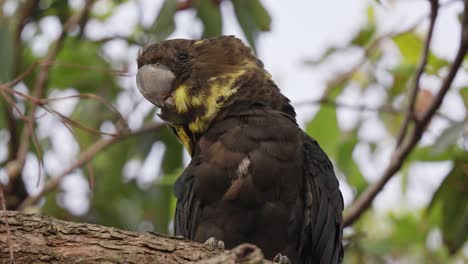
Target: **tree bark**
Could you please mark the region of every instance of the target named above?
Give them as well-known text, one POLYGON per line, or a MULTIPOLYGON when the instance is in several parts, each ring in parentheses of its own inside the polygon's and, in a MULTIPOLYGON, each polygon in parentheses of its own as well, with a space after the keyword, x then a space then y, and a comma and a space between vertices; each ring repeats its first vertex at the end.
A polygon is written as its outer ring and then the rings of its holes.
POLYGON ((201 264, 238 263, 248 264, 259 263, 272 263, 264 259, 260 249, 252 245, 246 244, 241 245, 229 251, 212 250, 201 244, 178 237, 172 237, 151 233, 145 233, 133 232, 91 224, 67 222, 44 216, 12 211, 0 212, 0 263, 135 263, 141 264, 146 263, 197 263, 201 264), (13 251, 14 262, 10 260, 10 251, 13 251))

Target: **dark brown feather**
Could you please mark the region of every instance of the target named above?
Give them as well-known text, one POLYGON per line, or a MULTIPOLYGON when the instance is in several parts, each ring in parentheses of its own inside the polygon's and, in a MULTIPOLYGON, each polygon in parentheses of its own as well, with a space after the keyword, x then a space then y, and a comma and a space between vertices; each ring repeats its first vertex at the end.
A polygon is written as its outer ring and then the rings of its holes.
POLYGON ((330 162, 316 142, 303 133, 295 122, 281 112, 260 104, 254 104, 240 103, 226 110, 201 137, 195 150, 193 160, 184 173, 191 175, 191 181, 177 180, 176 189, 190 190, 193 192, 178 192, 178 208, 186 208, 188 203, 193 207, 188 210, 177 210, 176 226, 188 226, 192 229, 176 229, 177 234, 202 242, 211 237, 223 240, 228 249, 245 242, 257 244, 270 259, 279 253, 287 255, 293 263, 338 263, 342 255, 341 239, 342 235, 342 224, 341 220, 342 202, 338 189, 338 184, 330 162), (236 168, 245 159, 250 160, 246 174, 239 174, 236 168), (186 199, 187 194, 196 202, 186 199))

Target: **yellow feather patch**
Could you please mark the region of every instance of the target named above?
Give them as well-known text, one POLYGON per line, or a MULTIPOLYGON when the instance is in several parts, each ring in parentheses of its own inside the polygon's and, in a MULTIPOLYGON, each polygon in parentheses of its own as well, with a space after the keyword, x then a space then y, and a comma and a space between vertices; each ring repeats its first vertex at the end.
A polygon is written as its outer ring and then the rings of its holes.
POLYGON ((209 90, 212 92, 200 102, 198 97, 194 97, 191 102, 194 105, 200 103, 204 104, 207 110, 203 116, 198 116, 193 122, 189 123, 189 127, 190 131, 196 133, 204 131, 209 122, 216 114, 223 105, 225 101, 218 101, 218 99, 224 97, 225 100, 237 92, 238 88, 233 86, 237 79, 246 73, 246 69, 240 69, 234 72, 216 77, 210 78, 209 83, 209 90), (217 81, 220 79, 227 80, 221 86, 217 81))
POLYGON ((203 105, 205 103, 205 99, 206 95, 202 92, 200 94, 196 95, 191 98, 190 99, 190 104, 196 107, 199 106, 203 105))
POLYGON ((175 103, 176 110, 180 113, 184 113, 188 111, 190 103, 190 99, 188 95, 188 86, 183 84, 176 88, 173 94, 173 98, 175 103))
POLYGON ((191 149, 190 146, 190 141, 191 141, 185 130, 182 126, 175 126, 175 129, 177 134, 179 138, 179 139, 190 155, 192 155, 191 149))
MULTIPOLYGON (((181 114, 186 113, 198 107, 203 106, 207 109, 203 115, 195 117, 194 121, 188 124, 189 130, 193 133, 203 132, 211 121, 222 107, 227 99, 231 96, 236 93, 239 87, 233 87, 237 80, 247 73, 248 69, 257 67, 254 61, 246 60, 237 69, 219 76, 215 76, 209 79, 206 85, 209 86, 201 89, 199 94, 193 95, 189 95, 189 89, 193 88, 185 84, 183 84, 176 88, 172 95, 175 103, 176 111, 181 114)), ((185 131, 181 131, 179 137, 187 149, 190 141, 185 131), (182 138, 187 137, 187 139, 182 138)), ((195 45, 203 43, 201 41, 197 41, 195 45)))

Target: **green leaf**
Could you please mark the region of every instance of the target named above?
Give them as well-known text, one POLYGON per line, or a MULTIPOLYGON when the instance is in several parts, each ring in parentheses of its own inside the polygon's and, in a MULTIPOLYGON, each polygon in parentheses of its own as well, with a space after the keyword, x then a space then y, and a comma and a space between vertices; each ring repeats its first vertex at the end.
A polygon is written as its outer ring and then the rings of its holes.
POLYGON ((336 151, 338 145, 338 141, 340 134, 338 125, 336 109, 334 107, 322 106, 313 119, 307 124, 306 129, 307 134, 314 138, 314 139, 318 141, 322 149, 329 155, 333 155, 336 151))
POLYGON ((307 59, 303 61, 304 64, 310 66, 314 66, 318 65, 322 63, 326 60, 332 55, 337 53, 339 51, 343 50, 343 48, 336 47, 334 46, 330 46, 332 47, 328 47, 321 55, 316 58, 311 59, 307 59))
POLYGON ((14 52, 13 49, 13 32, 9 24, 11 24, 4 21, 0 21, 0 62, 0 83, 4 83, 11 80, 12 78, 14 64, 13 57, 14 52))
MULTIPOLYGON (((419 36, 414 33, 408 33, 396 36, 392 39, 397 46, 403 58, 403 62, 414 65, 418 65, 422 52, 424 45, 424 40, 419 36)), ((426 68, 426 72, 433 74, 437 74, 440 69, 450 64, 449 62, 436 56, 433 52, 429 52, 428 61, 426 68)))
POLYGON ((233 5, 235 14, 239 24, 249 44, 254 51, 256 50, 255 42, 258 34, 255 23, 250 14, 249 6, 248 1, 240 0, 232 0, 233 5))
POLYGON ((203 23, 204 29, 202 37, 205 38, 218 36, 222 34, 222 18, 219 4, 211 0, 201 0, 196 2, 197 4, 196 8, 197 10, 197 15, 203 23))
POLYGON ((376 31, 376 27, 373 25, 369 25, 360 31, 359 31, 357 35, 352 39, 351 44, 354 45, 362 47, 367 45, 373 37, 374 36, 376 31))
POLYGON ((410 154, 407 159, 407 160, 406 164, 408 164, 412 161, 436 162, 451 160, 453 157, 453 153, 449 153, 448 151, 443 151, 438 153, 434 153, 432 146, 428 146, 424 147, 416 147, 410 154))
MULTIPOLYGON (((4 21, 3 22, 0 16, 0 78, 0 84, 13 80, 13 70, 14 66, 13 55, 14 54, 13 49, 13 33, 9 24, 4 21)), ((0 94, 0 128, 6 127, 5 112, 4 114, 5 107, 3 107, 3 104, 7 104, 0 94)))
POLYGON ((256 50, 255 42, 260 30, 261 31, 269 31, 271 23, 271 18, 267 11, 264 7, 259 0, 251 0, 247 1, 243 0, 232 0, 234 11, 237 19, 249 44, 254 51, 256 50))
POLYGON ((406 90, 407 84, 410 79, 414 73, 416 69, 415 65, 403 62, 399 64, 393 68, 387 71, 393 75, 393 83, 388 93, 389 97, 388 99, 391 100, 395 98, 397 96, 401 94, 406 90))
POLYGON ((345 80, 341 80, 338 83, 336 79, 331 79, 333 80, 328 81, 328 84, 323 96, 329 99, 330 100, 336 100, 336 99, 347 86, 349 81, 349 79, 345 80))
POLYGON ((271 18, 267 10, 266 9, 259 0, 250 0, 248 1, 250 13, 257 27, 260 31, 270 31, 271 27, 271 18))
POLYGON ((355 35, 351 41, 351 44, 354 45, 362 47, 367 45, 374 36, 376 32, 375 18, 374 9, 372 5, 369 5, 367 9, 367 24, 355 35))
POLYGON ((468 186, 468 156, 466 153, 455 159, 453 168, 435 193, 428 207, 428 211, 432 214, 436 212, 436 208, 441 208, 442 213, 437 215, 440 217, 439 222, 442 232, 444 241, 448 248, 450 253, 453 254, 468 240, 468 194, 467 190, 468 186))
POLYGON ((369 24, 375 24, 375 11, 372 5, 369 5, 367 9, 367 19, 369 24))
POLYGON ((49 85, 54 88, 64 89, 72 87, 77 89, 81 93, 95 93, 111 97, 115 97, 120 88, 117 86, 115 76, 105 70, 111 70, 112 66, 100 56, 100 44, 89 42, 79 39, 68 39, 64 42, 63 47, 56 60, 57 65, 52 66, 49 77, 49 85), (74 65, 80 65, 76 68, 74 65))
POLYGON ((162 163, 162 168, 165 174, 170 174, 179 169, 183 166, 183 148, 182 144, 178 141, 176 137, 173 133, 169 128, 165 128, 160 131, 159 139, 166 145, 166 151, 162 163))
POLYGON ((389 217, 393 223, 394 229, 390 236, 391 243, 396 247, 402 247, 400 248, 408 247, 408 245, 416 246, 425 242, 426 234, 428 229, 425 225, 421 225, 422 219, 417 214, 413 213, 409 213, 402 215, 396 215, 392 213, 389 213, 389 217))
POLYGON ((468 110, 468 86, 461 88, 459 91, 460 94, 464 103, 465 106, 468 110))
POLYGON ((433 53, 431 51, 428 58, 428 63, 426 67, 426 72, 437 75, 440 69, 441 69, 449 65, 449 63, 447 60, 440 58, 433 53))
POLYGON ((393 39, 403 57, 404 62, 415 65, 419 63, 419 57, 424 46, 423 41, 419 36, 413 33, 405 33, 407 34, 402 34, 395 37, 393 39))
POLYGON ((175 23, 174 16, 177 9, 177 0, 165 0, 150 30, 156 40, 158 41, 166 39, 169 35, 173 33, 175 29, 175 23))
POLYGON ((419 62, 419 57, 423 48, 423 42, 420 37, 413 33, 409 33, 403 34, 397 36, 393 38, 394 43, 396 44, 402 56, 403 56, 404 62, 415 65, 419 62))
POLYGON ((454 145, 461 136, 463 132, 467 126, 467 124, 465 121, 461 121, 451 125, 444 130, 441 134, 436 140, 433 146, 433 153, 435 154, 439 154, 446 150, 448 147, 454 145))
POLYGON ((337 149, 336 157, 337 166, 346 176, 347 180, 350 184, 356 191, 356 195, 358 195, 364 191, 368 185, 367 181, 364 178, 359 168, 353 158, 352 154, 355 147, 358 142, 357 133, 354 132, 347 136, 345 140, 341 141, 337 149))
POLYGON ((393 136, 397 136, 399 132, 401 125, 403 121, 403 117, 400 115, 390 115, 383 113, 379 113, 379 115, 385 126, 385 127, 389 133, 393 136))

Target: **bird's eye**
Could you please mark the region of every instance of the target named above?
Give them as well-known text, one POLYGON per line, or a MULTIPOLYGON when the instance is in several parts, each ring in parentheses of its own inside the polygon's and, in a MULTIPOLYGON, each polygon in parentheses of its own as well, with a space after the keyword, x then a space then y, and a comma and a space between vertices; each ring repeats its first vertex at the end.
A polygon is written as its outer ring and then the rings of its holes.
POLYGON ((177 57, 178 61, 182 62, 187 60, 189 56, 187 53, 183 52, 181 53, 179 53, 177 57))

